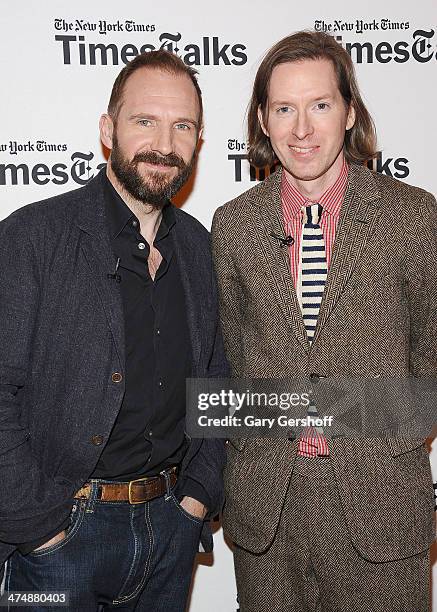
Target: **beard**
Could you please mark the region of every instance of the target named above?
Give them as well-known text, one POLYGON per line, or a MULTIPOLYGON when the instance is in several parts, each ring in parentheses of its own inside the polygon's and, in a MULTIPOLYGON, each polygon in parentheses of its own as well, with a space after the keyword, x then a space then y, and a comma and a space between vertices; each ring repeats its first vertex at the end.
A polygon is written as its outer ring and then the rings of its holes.
POLYGON ((125 157, 119 145, 116 135, 114 134, 110 161, 113 172, 124 189, 136 200, 151 206, 155 209, 161 209, 182 187, 186 182, 191 174, 195 163, 195 152, 188 164, 179 155, 172 153, 162 156, 153 151, 138 152, 131 161, 125 157), (176 177, 170 178, 160 171, 150 171, 145 178, 139 173, 138 166, 141 162, 178 168, 176 177))

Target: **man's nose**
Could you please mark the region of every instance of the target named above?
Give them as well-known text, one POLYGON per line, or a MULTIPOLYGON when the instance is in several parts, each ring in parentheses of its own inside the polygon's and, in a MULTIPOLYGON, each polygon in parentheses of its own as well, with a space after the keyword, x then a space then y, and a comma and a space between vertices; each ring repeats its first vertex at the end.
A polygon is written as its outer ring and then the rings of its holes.
POLYGON ((151 145, 151 149, 156 152, 164 156, 167 155, 173 151, 173 142, 171 129, 163 126, 161 126, 155 131, 155 136, 151 145))
POLYGON ((300 140, 304 140, 305 138, 313 133, 313 127, 309 117, 306 112, 302 111, 303 112, 298 112, 297 116, 296 121, 293 126, 292 133, 300 140))

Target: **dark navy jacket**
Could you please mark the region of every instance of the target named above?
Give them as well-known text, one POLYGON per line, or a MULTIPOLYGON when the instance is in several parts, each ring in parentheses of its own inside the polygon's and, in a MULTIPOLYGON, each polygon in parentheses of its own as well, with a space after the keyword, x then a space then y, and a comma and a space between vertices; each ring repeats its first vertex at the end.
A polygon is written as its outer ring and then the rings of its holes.
MULTIPOLYGON (((124 391, 124 381, 111 375, 124 372, 124 319, 119 285, 106 276, 115 269, 115 259, 111 247, 103 193, 103 177, 101 173, 83 188, 21 208, 0 223, 0 563, 20 544, 42 538, 63 523, 70 512, 73 496, 93 471, 119 411, 124 391)), ((226 377, 227 368, 218 321, 216 288, 210 251, 209 233, 199 222, 183 211, 175 208, 176 222, 172 235, 185 293, 192 352, 194 377, 226 377)), ((204 486, 212 500, 211 516, 219 510, 222 502, 222 471, 225 453, 222 440, 193 439, 182 464, 181 479, 187 474, 204 486)), ((207 522, 201 536, 204 548, 211 549, 212 539, 207 522)))

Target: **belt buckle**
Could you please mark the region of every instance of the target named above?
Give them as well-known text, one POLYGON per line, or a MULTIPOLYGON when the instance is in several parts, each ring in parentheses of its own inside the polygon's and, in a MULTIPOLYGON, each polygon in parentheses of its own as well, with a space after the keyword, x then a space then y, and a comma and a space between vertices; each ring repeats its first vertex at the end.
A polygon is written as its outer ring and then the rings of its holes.
POLYGON ((128 493, 128 500, 131 505, 137 505, 143 503, 145 502, 143 501, 133 501, 132 498, 132 485, 139 482, 144 482, 150 479, 148 478, 150 477, 144 477, 129 482, 128 493))

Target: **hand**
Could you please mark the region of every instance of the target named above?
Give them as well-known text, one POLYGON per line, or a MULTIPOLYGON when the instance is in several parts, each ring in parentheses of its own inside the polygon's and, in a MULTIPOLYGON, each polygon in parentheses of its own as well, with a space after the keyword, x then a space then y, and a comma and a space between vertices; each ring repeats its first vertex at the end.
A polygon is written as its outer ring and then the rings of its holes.
POLYGON ((63 530, 48 541, 34 550, 35 551, 40 551, 61 541, 66 537, 66 532, 67 531, 63 530))
POLYGON ((183 509, 191 515, 199 519, 204 519, 207 513, 207 508, 200 502, 193 498, 188 496, 184 496, 181 501, 180 504, 183 509))

